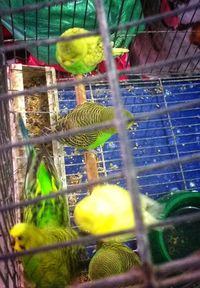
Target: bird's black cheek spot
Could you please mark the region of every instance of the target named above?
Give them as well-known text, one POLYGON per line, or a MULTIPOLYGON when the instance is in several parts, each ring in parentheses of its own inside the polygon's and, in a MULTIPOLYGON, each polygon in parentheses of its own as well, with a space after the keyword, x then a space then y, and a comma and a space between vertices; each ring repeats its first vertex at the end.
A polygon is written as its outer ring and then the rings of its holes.
POLYGON ((21 250, 25 250, 25 246, 21 245, 20 246, 21 250))

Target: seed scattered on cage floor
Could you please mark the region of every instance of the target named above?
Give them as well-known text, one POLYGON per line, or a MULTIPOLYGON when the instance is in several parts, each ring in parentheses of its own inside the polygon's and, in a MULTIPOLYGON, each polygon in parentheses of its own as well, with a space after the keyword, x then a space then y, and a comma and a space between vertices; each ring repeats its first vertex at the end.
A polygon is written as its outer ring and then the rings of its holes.
POLYGON ((135 87, 131 85, 132 86, 128 86, 127 89, 128 92, 131 92, 135 90, 135 87))
POLYGON ((74 175, 68 175, 67 178, 67 183, 70 185, 80 184, 82 180, 82 175, 79 173, 78 173, 74 175))
POLYGON ((156 87, 154 88, 149 88, 145 89, 145 92, 150 93, 152 95, 163 94, 163 88, 161 87, 156 87))
POLYGON ((68 197, 68 201, 70 206, 74 206, 77 202, 77 196, 74 194, 69 194, 68 197))

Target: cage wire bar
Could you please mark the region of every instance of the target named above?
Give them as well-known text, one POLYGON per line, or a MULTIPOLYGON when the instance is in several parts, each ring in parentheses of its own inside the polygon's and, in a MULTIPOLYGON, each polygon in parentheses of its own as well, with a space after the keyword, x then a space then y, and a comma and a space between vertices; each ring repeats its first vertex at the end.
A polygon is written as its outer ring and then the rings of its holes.
MULTIPOLYGON (((9 203, 15 201, 12 194, 13 188, 13 174, 11 156, 12 158, 11 150, 6 152, 4 151, 0 151, 0 200, 1 206, 7 205, 9 203)), ((2 255, 5 252, 11 252, 10 248, 8 244, 8 237, 5 235, 8 235, 9 227, 15 223, 15 212, 13 211, 10 213, 1 213, 0 218, 0 251, 2 255)), ((17 266, 13 260, 8 261, 0 263, 0 285, 9 285, 9 287, 17 287, 17 278, 16 276, 17 266)), ((8 101, 4 100, 0 102, 0 141, 1 145, 5 144, 5 143, 10 141, 9 121, 8 112, 8 101)), ((6 66, 6 61, 4 53, 0 53, 0 93, 4 93, 7 92, 6 66)), ((1 24, 1 17, 0 19, 0 45, 3 45, 3 36, 1 24)))
MULTIPOLYGON (((8 255, 8 260, 11 255, 11 259, 13 254, 13 256, 15 255, 19 255, 17 256, 27 254, 27 252, 23 252, 25 253, 17 253, 17 254, 15 253, 8 255)), ((3 207, 2 206, 3 210, 9 209, 9 210, 18 206, 16 204, 15 207, 11 205, 12 206, 3 207)), ((169 163, 163 163, 163 165, 164 167, 164 165, 168 165, 166 164, 170 165, 171 162, 174 162, 172 161, 167 162, 169 163)), ((156 164, 156 168, 160 168, 158 167, 161 166, 162 166, 158 163, 156 164)), ((0 259, 6 259, 6 257, 3 257, 7 255, 4 255, 4 256, 0 257, 0 259)), ((23 203, 23 205, 20 205, 17 207, 22 206, 26 206, 24 205, 29 203, 23 203)), ((150 167, 144 167, 144 169, 142 170, 148 169, 150 167)), ((74 189, 75 191, 77 187, 74 187, 74 189)), ((187 160, 189 161, 189 157, 186 158, 188 158, 187 160)), ((34 203, 34 201, 30 202, 33 203, 34 203)), ((41 250, 37 250, 37 251, 41 251, 42 249, 41 250)), ((178 162, 177 159, 176 162, 178 162)), ((94 181, 97 182, 99 181, 94 181)), ((37 201, 39 200, 38 198, 37 201)), ((91 239, 93 238, 92 236, 91 239)), ((56 246, 57 247, 60 245, 56 246)), ((96 239, 95 237, 94 239, 96 239)), ((181 160, 182 162, 182 159, 181 160)), ((151 166, 150 168, 151 169, 151 166)), ((173 224, 173 221, 172 222, 173 224)), ((48 248, 47 249, 48 251, 48 248)))
MULTIPOLYGON (((195 3, 186 7, 174 9, 173 11, 158 14, 158 15, 149 16, 139 20, 135 21, 131 21, 127 23, 116 25, 118 26, 109 27, 109 31, 111 32, 120 31, 124 29, 136 26, 136 27, 142 24, 146 24, 153 23, 157 21, 161 20, 167 17, 178 15, 187 11, 190 11, 199 8, 200 4, 199 3, 195 3)), ((75 35, 64 37, 56 37, 52 39, 30 40, 25 43, 15 43, 13 48, 13 45, 6 45, 6 47, 0 47, 0 52, 7 52, 15 50, 15 51, 20 49, 29 47, 34 46, 38 46, 54 44, 58 42, 70 41, 71 40, 81 38, 79 37, 84 38, 90 36, 98 35, 99 33, 98 29, 94 29, 94 30, 84 34, 75 35)), ((0 12, 0 16, 2 16, 8 14, 8 15, 19 12, 17 7, 10 12, 10 9, 1 10, 0 12)), ((33 5, 27 5, 27 8, 24 8, 20 9, 20 12, 24 11, 29 10, 28 6, 30 6, 30 10, 38 8, 37 7, 41 8, 40 7, 40 3, 33 5)), ((44 7, 48 7, 52 5, 47 5, 45 4, 44 7)))
MULTIPOLYGON (((160 165, 159 163, 157 164, 156 165, 157 168, 161 167, 163 165, 160 165)), ((144 170, 149 168, 152 169, 152 167, 144 167, 144 170)), ((168 165, 169 164, 173 162, 174 161, 169 161, 168 165)), ((167 165, 167 163, 163 163, 164 165, 163 166, 166 165, 167 165)), ((189 157, 187 157, 188 159, 186 160, 189 160, 189 157)), ((148 114, 149 113, 147 113, 146 118, 148 114)), ((198 156, 197 154, 196 156, 198 156)), ((167 111, 167 110, 166 109, 166 111, 167 111)), ((155 113, 155 112, 154 111, 154 113, 155 113)), ((182 159, 181 160, 182 162, 182 159)), ((177 162, 177 161, 176 160, 176 162, 177 162)), ((5 208, 6 210, 6 207, 5 208)))
MULTIPOLYGON (((123 108, 121 101, 120 91, 119 87, 119 83, 117 77, 116 69, 114 61, 112 57, 112 53, 109 38, 109 33, 103 4, 101 0, 96 0, 97 17, 99 23, 99 27, 103 40, 105 57, 107 66, 108 74, 108 78, 111 90, 111 93, 115 110, 115 118, 116 122, 119 135, 121 152, 123 162, 124 166, 124 172, 127 183, 128 190, 130 191, 132 198, 132 202, 136 223, 136 232, 138 243, 138 250, 144 265, 147 265, 147 271, 150 271, 149 266, 151 262, 150 250, 146 230, 143 221, 142 217, 141 206, 139 195, 139 191, 136 177, 135 168, 132 162, 132 156, 129 144, 127 131, 126 130, 126 123, 124 119, 123 108), (132 170, 132 173, 128 172, 132 170)), ((151 275, 146 274, 147 285, 152 285, 151 280, 151 275)))
MULTIPOLYGON (((123 118, 121 98, 119 90, 119 86, 117 78, 120 74, 140 73, 144 71, 150 71, 151 68, 161 68, 165 65, 170 65, 176 63, 181 63, 196 59, 200 59, 200 54, 179 59, 175 59, 134 67, 128 70, 117 72, 112 59, 109 41, 109 31, 115 31, 133 26, 138 26, 142 23, 150 23, 162 19, 167 16, 175 15, 182 12, 200 7, 200 3, 183 8, 176 9, 172 12, 168 12, 162 15, 150 16, 140 20, 124 24, 120 24, 116 27, 108 29, 102 1, 96 0, 97 17, 100 29, 82 36, 86 37, 89 35, 96 35, 100 32, 103 37, 104 47, 108 72, 101 75, 90 77, 80 80, 67 81, 46 87, 46 86, 33 88, 18 92, 14 92, 8 95, 6 90, 5 67, 5 53, 14 50, 33 46, 47 45, 62 41, 78 38, 73 36, 65 39, 60 38, 29 41, 22 43, 0 47, 0 58, 1 74, 4 85, 0 85, 0 107, 1 111, 0 116, 1 120, 0 129, 2 137, 0 137, 1 144, 0 149, 1 164, 5 165, 5 161, 7 161, 7 175, 1 175, 0 192, 2 197, 0 210, 1 214, 0 220, 0 231, 3 232, 1 221, 1 217, 4 218, 6 225, 5 229, 8 233, 8 229, 15 221, 14 210, 40 201, 46 199, 54 198, 75 191, 93 184, 102 183, 109 180, 124 177, 127 181, 128 189, 131 193, 136 220, 136 228, 134 231, 137 235, 139 251, 144 264, 146 265, 144 270, 137 271, 133 270, 125 274, 92 283, 81 284, 80 287, 114 287, 118 287, 123 284, 132 284, 133 276, 139 283, 141 279, 145 280, 142 287, 158 287, 168 287, 177 283, 186 283, 190 280, 200 280, 200 260, 198 255, 191 256, 184 259, 178 260, 165 264, 160 265, 159 267, 151 265, 151 260, 148 241, 146 234, 146 228, 143 224, 138 194, 138 186, 136 176, 143 172, 183 163, 191 161, 196 161, 200 159, 200 153, 174 159, 137 168, 133 164, 131 160, 132 156, 125 126, 126 121, 123 118), (112 127, 113 125, 117 127, 119 135, 122 154, 122 159, 124 163, 124 171, 82 184, 71 186, 66 190, 62 190, 55 195, 51 195, 46 197, 38 197, 32 200, 18 203, 13 203, 12 194, 13 189, 11 181, 4 181, 4 179, 10 179, 12 176, 11 148, 20 147, 30 144, 34 144, 46 142, 65 136, 81 134, 84 131, 90 131, 98 128, 107 127, 112 127), (85 84, 92 83, 105 78, 106 75, 109 81, 112 93, 112 98, 116 113, 116 119, 103 125, 97 125, 83 129, 77 129, 41 137, 36 137, 29 140, 15 143, 9 143, 10 136, 9 136, 8 100, 23 95, 28 96, 38 92, 43 92, 55 88, 60 89, 81 83, 85 84), (167 275, 175 271, 179 271, 182 269, 188 273, 159 280, 160 275, 167 275), (187 272, 188 266, 199 269, 187 272), (152 273, 156 275, 157 284, 152 277, 152 273), (7 183, 11 184, 7 188, 7 183), (8 194, 3 194, 6 190, 8 194)), ((1 271, 0 276, 5 285, 11 285, 8 279, 9 277, 13 282, 13 287, 17 287, 16 268, 15 259, 20 256, 73 245, 77 243, 86 243, 100 239, 103 236, 88 236, 70 243, 57 244, 46 247, 18 253, 11 252, 8 245, 0 257, 0 266, 5 264, 5 268, 8 273, 4 275, 1 271)), ((142 113, 135 117, 135 120, 149 119, 153 117, 178 110, 196 106, 200 104, 200 100, 198 99, 187 103, 168 106, 152 112, 142 113)), ((67 1, 50 1, 52 2, 39 3, 31 5, 0 11, 0 16, 12 13, 26 12, 28 9, 33 10, 52 6, 56 4, 63 4, 67 1)), ((177 217, 154 225, 152 227, 164 226, 173 223, 182 223, 187 220, 195 221, 200 218, 199 212, 197 215, 177 217)), ((120 233, 111 233, 107 235, 119 235, 120 233)), ((6 169, 4 165, 4 170, 0 169, 0 173, 6 169)), ((133 232, 132 228, 126 232, 133 232)), ((7 243, 7 239, 3 240, 7 243)))

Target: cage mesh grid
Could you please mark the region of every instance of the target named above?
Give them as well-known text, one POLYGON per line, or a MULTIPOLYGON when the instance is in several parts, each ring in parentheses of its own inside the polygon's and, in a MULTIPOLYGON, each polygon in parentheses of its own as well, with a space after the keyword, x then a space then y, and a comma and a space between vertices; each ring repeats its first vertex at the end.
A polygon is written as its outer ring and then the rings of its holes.
MULTIPOLYGON (((194 109, 195 116, 193 115, 189 119, 187 112, 189 111, 189 116, 191 111, 192 110, 187 110, 186 109, 185 116, 179 115, 176 117, 171 116, 171 114, 169 114, 163 115, 164 120, 162 119, 165 124, 163 125, 164 129, 168 132, 166 136, 160 136, 171 144, 169 146, 170 153, 166 154, 164 154, 164 159, 161 158, 159 153, 159 161, 162 160, 168 159, 167 157, 168 155, 170 160, 176 158, 173 156, 178 156, 177 166, 178 168, 178 172, 176 176, 176 182, 175 180, 173 184, 178 184, 178 182, 181 186, 179 187, 188 188, 193 188, 198 190, 199 184, 198 180, 198 168, 193 168, 195 166, 191 166, 188 171, 188 166, 186 166, 186 170, 185 171, 184 166, 186 164, 180 164, 181 160, 179 157, 190 154, 191 153, 195 153, 199 148, 198 143, 199 145, 198 139, 195 134, 197 134, 198 130, 195 131, 195 128, 198 128, 198 110, 194 109), (196 177, 191 179, 189 175, 187 179, 186 173, 190 172, 194 175, 195 170, 193 169, 197 169, 197 179, 196 177), (183 119, 187 119, 188 123, 193 123, 187 125, 192 125, 192 127, 184 127, 184 125, 182 125, 182 121, 183 119), (190 142, 191 138, 191 134, 195 136, 193 142, 190 142), (196 144, 191 149, 187 146, 190 144, 196 144), (188 148, 189 150, 184 151, 184 144, 186 145, 186 149, 188 148), (186 128, 193 128, 189 131, 188 133, 186 128), (195 188, 190 186, 194 185, 193 181, 195 181, 195 188), (184 137, 183 143, 180 139, 182 137, 184 137), (180 148, 181 144, 182 145, 183 151, 180 148), (182 144, 177 143, 178 140, 182 144), (181 133, 176 131, 181 130, 181 133), (181 124, 177 124, 178 123, 179 120, 181 124), (197 119, 197 123, 195 122, 197 119), (195 126, 193 125, 197 125, 197 127, 195 126), (181 134, 180 136, 177 134, 181 134), (192 185, 189 184, 193 183, 192 185)), ((129 90, 127 88, 128 84, 132 87, 134 84, 137 88, 137 84, 140 88, 141 85, 147 89, 147 93, 144 88, 143 91, 144 96, 138 97, 142 100, 145 100, 141 98, 144 97, 145 99, 148 97, 152 98, 155 97, 156 101, 153 103, 149 103, 148 102, 142 105, 141 104, 136 102, 137 106, 134 108, 138 108, 141 110, 137 111, 133 111, 138 113, 146 111, 144 107, 148 107, 147 112, 150 106, 153 112, 155 110, 153 109, 158 109, 161 107, 168 108, 166 107, 177 103, 180 101, 173 101, 173 97, 172 96, 170 100, 170 95, 167 95, 168 99, 166 100, 163 93, 165 91, 166 93, 167 88, 164 86, 167 86, 167 81, 169 82, 169 86, 173 83, 172 87, 170 87, 169 92, 172 88, 172 90, 174 94, 173 87, 175 90, 174 86, 179 86, 175 88, 179 88, 184 87, 184 83, 183 85, 182 82, 186 82, 188 81, 193 83, 193 80, 198 83, 198 77, 194 78, 187 78, 187 80, 179 79, 169 79, 165 80, 151 81, 146 83, 144 82, 140 83, 140 82, 131 81, 124 85, 125 89, 124 86, 121 91, 122 96, 122 100, 125 105, 125 106, 130 107, 128 101, 125 97, 123 99, 123 89, 129 90), (156 90, 152 89, 152 86, 161 87, 161 92, 160 94, 155 93, 156 90), (176 84, 177 80, 179 83, 174 85, 174 81, 176 84), (159 100, 159 95, 161 94, 160 99, 162 99, 163 100, 159 100), (149 104, 153 105, 151 107, 149 104), (155 105, 156 107, 153 106, 155 105)), ((178 67, 177 69, 177 65, 175 69, 170 70, 170 68, 174 66, 173 65, 169 67, 168 69, 164 71, 165 75, 169 73, 169 71, 174 73, 177 72, 181 73, 190 72, 198 72, 198 66, 199 60, 198 49, 195 49, 196 54, 194 59, 194 54, 190 57, 190 54, 186 53, 186 56, 189 55, 190 59, 187 61, 185 66, 181 66, 181 62, 185 62, 183 58, 180 62, 176 62, 173 58, 173 64, 174 64, 178 63, 178 67), (192 70, 191 67, 191 61, 192 63, 192 70)), ((139 153, 138 159, 139 163, 137 163, 137 153, 140 148, 141 147, 137 147, 137 141, 145 141, 146 137, 145 131, 141 131, 142 129, 140 125, 140 121, 138 121, 139 123, 139 129, 138 129, 134 132, 134 136, 140 133, 144 132, 145 137, 142 140, 139 136, 138 140, 134 137, 133 143, 134 143, 136 149, 134 149, 136 153, 134 159, 137 165, 145 164, 151 164, 152 162, 155 158, 149 160, 148 158, 147 163, 143 162, 144 160, 139 153), (139 160, 142 158, 142 164, 139 160)), ((102 160, 102 164, 106 170, 108 174, 115 170, 116 166, 109 171, 108 167, 105 165, 110 165, 109 160, 107 163, 107 158, 104 156, 109 153, 106 151, 112 148, 114 142, 114 145, 118 145, 117 140, 114 140, 109 143, 107 143, 100 155, 100 159, 103 158, 102 160), (111 147, 108 146, 110 145, 111 147)), ((196 93, 196 99, 198 99, 198 86, 196 92, 192 92, 192 97, 190 98, 189 96, 191 92, 190 89, 188 93, 188 86, 194 85, 190 83, 189 85, 186 84, 186 94, 181 92, 179 97, 187 95, 188 99, 183 99, 187 101, 189 101, 193 99, 195 99, 195 93, 196 93)), ((172 51, 172 47, 176 36, 177 34, 176 32, 168 30, 164 32, 166 38, 166 35, 173 34, 173 38, 170 43, 170 47, 169 52, 172 51)), ((29 43, 28 38, 26 38, 26 34, 24 34, 24 42, 22 42, 21 47, 25 47, 30 44, 29 43)), ((89 93, 88 92, 89 99, 91 96, 91 100, 100 101, 102 104, 102 99, 95 96, 93 91, 93 96, 89 95, 89 93)), ((146 192, 147 187, 152 183, 152 178, 146 183, 148 183, 146 188, 145 186, 146 185, 142 186, 141 185, 142 191, 146 192)), ((13 47, 8 47, 7 51, 14 51, 14 57, 16 57, 16 53, 15 48, 17 48, 17 45, 13 47)), ((148 49, 148 54, 145 58, 145 63, 142 64, 145 64, 149 61, 147 61, 151 54, 151 50, 152 48, 148 49)), ((98 87, 101 86, 99 83, 94 86, 90 85, 90 93, 92 89, 93 90, 95 91, 97 86, 100 90, 102 87, 100 88, 98 87)), ((130 91, 132 92, 130 98, 131 100, 135 100, 137 98, 137 94, 135 98, 134 91, 130 91)), ((86 20, 87 10, 87 5, 88 1, 86 1, 86 7, 85 11, 84 24, 86 20)), ((163 72, 163 63, 160 63, 159 73, 163 72)), ((152 60, 152 67, 153 69, 154 63, 158 60, 160 60, 158 55, 157 59, 152 60)), ((167 53, 167 57, 166 57, 170 62, 171 57, 170 53, 167 53)), ((24 29, 26 25, 25 14, 24 12, 24 23, 23 21, 24 29)), ((148 1, 144 1, 143 6, 148 5, 148 1)), ((50 27, 50 18, 48 18, 48 27, 50 27)), ((148 121, 148 122, 152 123, 156 122, 155 118, 154 120, 148 121)), ((158 72, 155 70, 151 70, 149 69, 151 73, 158 72)), ((4 46, 1 50, 3 53, 6 49, 4 46)), ((162 193, 163 193, 167 192, 167 187, 165 187, 166 190, 162 191, 162 193)), ((108 99, 106 99, 106 103, 104 104, 106 104, 110 103, 108 99)), ((176 54, 175 52, 176 57, 180 56, 178 54, 178 49, 176 54)), ((124 4, 125 1, 122 1, 122 4, 121 9, 124 4)), ((140 68, 136 67, 137 68, 132 71, 139 69, 139 73, 140 72, 140 68)), ((76 10, 75 8, 76 4, 76 0, 74 6, 74 11, 76 10)), ((12 29, 14 33, 14 25, 12 25, 12 29)), ((86 82, 92 80, 86 78, 86 82)), ((142 182, 144 181, 144 177, 139 176, 142 178, 142 182)), ((106 84, 102 83, 103 87, 105 87, 106 84)), ((62 10, 63 4, 61 4, 61 12, 62 10)), ((181 44, 177 47, 181 49, 181 44)), ((127 95, 127 99, 129 98, 127 92, 125 92, 127 95)), ((164 152, 160 152, 157 150, 157 152, 162 154, 164 152)), ((142 153, 147 154, 147 150, 142 153)), ((151 194, 151 189, 147 192, 151 194)), ((157 33, 154 34, 160 34, 156 31, 152 31, 157 33)), ((22 5, 26 4, 24 0, 22 5)), ((111 6, 112 2, 111 0, 110 3, 110 8, 111 6)), ((5 282, 8 283, 7 281, 9 280, 5 279, 5 282)), ((57 1, 52 1, 52 4, 57 1)), ((9 1, 10 6, 11 5, 11 1, 9 1)), ((197 4, 196 6, 196 10, 198 8, 197 4)), ((65 85, 65 83, 63 83, 63 88, 65 85)), ((169 175, 168 172, 167 170, 166 174, 169 175)), ((2 279, 6 278, 5 277, 4 278, 2 274, 2 279)), ((3 103, 2 101, 3 97, 2 96, 1 102, 3 103)), ((4 122, 1 123, 5 123, 5 118, 4 120, 3 118, 4 122)), ((13 278, 14 281, 14 278, 12 275, 11 279, 13 278)), ((140 57, 134 57, 137 59, 140 57)), ((70 85, 69 81, 67 85, 70 85)), ((6 123, 9 123, 7 121, 8 119, 7 118, 6 123)), ((150 139, 148 138, 148 141, 152 140, 150 139)), ((161 148, 159 145, 158 149, 161 148)), ((189 47, 187 49, 189 52, 189 47)), ((25 61, 26 59, 27 61, 27 55, 26 57, 25 61)), ((156 154, 156 159, 158 155, 156 154)), ((119 168, 121 164, 120 162, 119 166, 119 168)), ((68 172, 70 170, 67 170, 67 174, 68 172)), ((149 176, 148 174, 149 172, 148 171, 147 176, 149 176)), ((63 1, 58 1, 58 2, 62 2, 63 1)), ((47 4, 50 5, 50 2, 47 4)), ((145 21, 148 23, 148 20, 145 21)), ((117 23, 120 24, 120 21, 117 23)), ((145 31, 144 35, 147 32, 145 31)), ((186 33, 186 31, 184 36, 185 37, 186 33)), ((49 48, 46 49, 49 51, 49 48)), ((148 126, 148 130, 149 132, 149 127, 148 126)), ((10 223, 7 224, 10 226, 10 223)), ((49 7, 49 11, 50 13, 50 9, 49 7)), ((11 15, 12 19, 13 15, 11 15)), ((96 23, 96 19, 95 17, 95 21, 96 23)), ((164 145, 165 147, 168 145, 164 145)), ((157 147, 153 147, 155 148, 157 149, 157 147)), ((70 163, 70 167, 72 166, 70 163)), ((172 189, 173 191, 173 187, 172 185, 172 189)), ((13 266, 14 268, 14 264, 12 264, 13 266)), ((138 54, 141 54, 141 50, 140 53, 138 54)), ((109 99, 111 100, 110 96, 109 99)), ((144 148, 148 148, 148 145, 147 147, 144 148)), ((123 183, 121 184, 124 184, 124 180, 123 183)), ((8 214, 10 215, 9 211, 8 214)), ((6 251, 3 252, 7 252, 7 249, 6 251)), ((163 58, 160 59, 163 60, 163 58)), ((146 65, 143 66, 146 67, 146 65)), ((155 163, 154 160, 153 163, 155 163)), ((12 263, 14 263, 13 260, 12 263)), ((34 10, 37 11, 39 10, 34 10)), ((2 14, 3 16, 3 11, 2 14)), ((133 36, 132 34, 131 37, 133 36)), ((37 37, 36 40, 38 39, 37 37)), ((1 91, 4 92, 6 91, 1 91)), ((3 96, 6 94, 2 95, 3 96)), ((68 102, 67 105, 69 104, 68 102)), ((145 125, 143 126, 146 127, 145 125)), ((131 144, 132 146, 132 141, 131 144)), ((11 202, 13 201, 8 201, 11 202)), ((103 284, 98 284, 101 285, 103 284)), ((145 120, 144 123, 145 124, 145 120)))
MULTIPOLYGON (((134 159, 137 166, 146 165, 173 158, 182 156, 199 151, 198 133, 199 119, 199 108, 194 109, 188 109, 182 112, 165 115, 149 120, 138 122, 138 127, 134 128, 129 134, 130 142, 134 152, 134 159)), ((188 77, 183 80, 174 79, 174 83, 169 80, 145 81, 131 81, 120 85, 120 89, 124 106, 135 115, 138 113, 152 111, 168 105, 177 104, 194 99, 198 99, 198 79, 188 77)), ((185 171, 181 164, 174 170, 167 169, 159 173, 155 173, 143 175, 138 179, 143 193, 148 193, 154 197, 159 194, 177 190, 199 189, 198 176, 195 183, 189 183, 186 175, 191 172, 195 180, 195 171, 187 166, 185 171), (161 179, 159 174, 163 174, 163 182, 161 179), (168 182, 171 176, 173 177, 173 181, 168 182), (176 190, 176 184, 178 185, 176 190)), ((122 163, 119 152, 119 143, 118 136, 116 135, 101 148, 97 149, 99 162, 99 171, 106 175, 115 171, 119 172, 122 168, 122 163)), ((66 155, 67 175, 69 176, 80 174, 86 181, 86 176, 84 172, 84 164, 81 155, 72 148, 66 147, 66 155)), ((86 89, 87 99, 107 106, 111 105, 110 89, 105 82, 100 84, 92 85, 86 89)), ((68 89, 64 91, 60 91, 60 111, 65 113, 76 106, 74 90, 68 89)), ((192 176, 188 178, 192 181, 192 176)), ((197 172, 198 174, 198 167, 196 167, 197 172)))

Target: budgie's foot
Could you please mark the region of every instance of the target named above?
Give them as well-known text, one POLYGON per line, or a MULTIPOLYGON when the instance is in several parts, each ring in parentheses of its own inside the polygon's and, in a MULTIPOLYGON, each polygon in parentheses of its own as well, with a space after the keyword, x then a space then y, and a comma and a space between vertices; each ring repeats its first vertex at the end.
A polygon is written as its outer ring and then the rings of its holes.
POLYGON ((131 127, 128 128, 129 131, 135 131, 139 126, 139 124, 134 122, 131 127))

